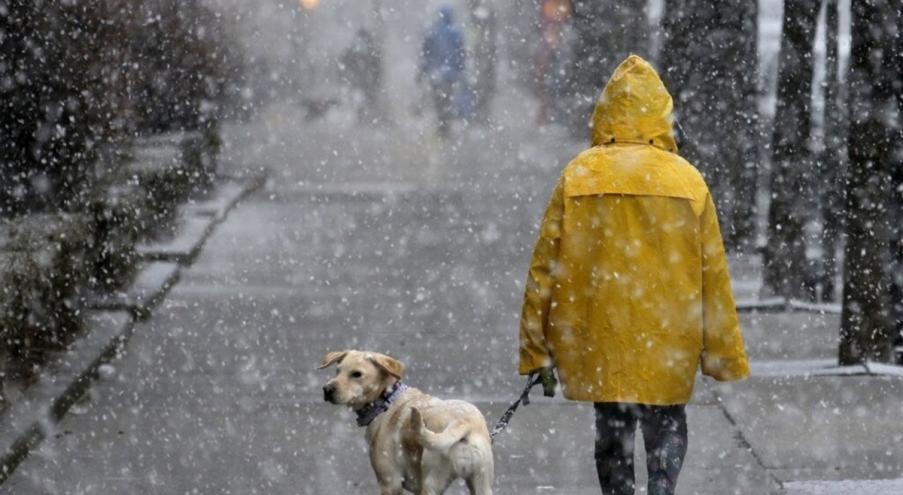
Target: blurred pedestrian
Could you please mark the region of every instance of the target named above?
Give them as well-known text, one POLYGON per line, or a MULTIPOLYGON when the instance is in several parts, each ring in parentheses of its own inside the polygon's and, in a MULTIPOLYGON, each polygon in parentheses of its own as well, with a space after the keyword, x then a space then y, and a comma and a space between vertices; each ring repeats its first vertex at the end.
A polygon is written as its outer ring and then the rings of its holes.
POLYGON ((422 48, 420 69, 418 73, 418 81, 426 80, 430 89, 438 121, 438 131, 441 136, 447 136, 452 122, 457 115, 465 111, 467 92, 461 88, 466 85, 463 79, 466 57, 462 32, 454 25, 453 11, 450 7, 444 6, 438 10, 438 18, 426 34, 422 48))
POLYGON ((700 173, 678 155, 672 128, 672 99, 654 69, 642 59, 632 55, 618 67, 598 99, 592 119, 592 148, 579 154, 563 171, 546 210, 530 266, 520 328, 520 374, 540 373, 548 384, 557 370, 567 400, 594 402, 596 421, 595 461, 602 491, 607 494, 633 494, 635 488, 633 458, 635 428, 641 426, 646 447, 650 495, 673 494, 687 448, 686 404, 690 400, 698 367, 717 380, 738 380, 748 376, 748 364, 731 289, 728 268, 712 197, 700 173))
POLYGON ((534 82, 539 105, 537 116, 537 124, 542 125, 555 120, 559 117, 560 108, 556 108, 556 103, 561 100, 560 96, 564 89, 565 78, 563 72, 568 60, 566 52, 567 48, 565 41, 566 33, 572 13, 572 8, 570 0, 543 0, 540 15, 540 39, 534 55, 534 82))
POLYGON ((382 63, 379 48, 372 35, 368 30, 361 28, 357 32, 350 46, 346 49, 341 58, 342 67, 351 86, 361 92, 364 100, 358 110, 359 118, 362 122, 372 121, 378 114, 382 75, 382 63))

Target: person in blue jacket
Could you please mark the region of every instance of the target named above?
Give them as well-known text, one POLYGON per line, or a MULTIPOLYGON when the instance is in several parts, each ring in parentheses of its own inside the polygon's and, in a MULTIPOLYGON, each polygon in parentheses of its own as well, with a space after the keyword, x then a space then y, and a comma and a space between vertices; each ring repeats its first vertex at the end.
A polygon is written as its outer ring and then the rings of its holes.
POLYGON ((455 105, 461 105, 460 94, 462 88, 466 57, 463 35, 454 22, 453 10, 448 5, 439 9, 437 20, 426 33, 421 52, 421 60, 418 81, 427 80, 438 119, 438 128, 440 135, 446 136, 452 121, 461 110, 455 105))

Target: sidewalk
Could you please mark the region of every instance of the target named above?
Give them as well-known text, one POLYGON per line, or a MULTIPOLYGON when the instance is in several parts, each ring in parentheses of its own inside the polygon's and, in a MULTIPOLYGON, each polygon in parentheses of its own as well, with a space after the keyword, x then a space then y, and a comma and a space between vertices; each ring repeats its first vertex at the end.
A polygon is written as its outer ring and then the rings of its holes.
MULTIPOLYGON (((153 316, 135 327, 122 359, 114 363, 87 398, 0 488, 0 493, 31 494, 127 493, 368 494, 377 491, 361 432, 348 412, 322 402, 320 388, 329 373, 315 371, 323 352, 349 347, 387 351, 408 363, 407 382, 434 395, 469 399, 494 422, 524 384, 515 374, 516 329, 525 267, 552 179, 575 147, 551 129, 531 132, 529 122, 465 133, 460 143, 438 144, 400 127, 375 131, 381 138, 358 129, 329 133, 326 128, 303 128, 290 108, 266 114, 261 126, 229 129, 225 170, 243 172, 243 163, 265 163, 275 179, 231 213, 153 316), (410 155, 397 146, 420 140, 410 155)), ((903 379, 897 377, 806 375, 835 356, 837 316, 750 313, 741 316, 755 376, 739 384, 723 385, 702 378, 689 408, 690 448, 677 493, 688 495, 850 493, 870 493, 859 484, 800 483, 804 480, 903 479, 903 421, 903 379)), ((592 456, 592 410, 589 406, 538 397, 518 412, 495 446, 496 494, 597 494, 592 456)), ((736 270, 738 291, 754 292, 757 276, 753 259, 736 270)), ((458 484, 448 494, 466 493, 458 484)))
MULTIPOLYGON (((782 482, 817 481, 903 479, 903 452, 898 447, 903 437, 903 374, 876 376, 817 376, 826 363, 835 364, 840 317, 797 313, 770 315, 750 315, 743 318, 750 357, 753 362, 753 377, 745 382, 718 387, 718 397, 771 475, 782 482)), ((866 493, 885 493, 856 483, 811 485, 789 483, 788 495, 809 493, 806 486, 818 486, 818 493, 866 493)), ((886 493, 901 493, 895 490, 886 493)))
MULTIPOLYGON (((740 315, 753 375, 749 380, 740 383, 719 385, 716 389, 716 396, 770 476, 784 485, 788 495, 861 493, 866 494, 903 493, 903 451, 897 447, 903 436, 903 368, 888 369, 886 375, 867 375, 845 376, 845 371, 825 368, 836 366, 840 323, 839 314, 796 313, 751 313, 740 315), (862 480, 897 480, 868 484, 862 480)), ((737 299, 754 297, 760 285, 760 259, 753 257, 731 262, 737 299)))

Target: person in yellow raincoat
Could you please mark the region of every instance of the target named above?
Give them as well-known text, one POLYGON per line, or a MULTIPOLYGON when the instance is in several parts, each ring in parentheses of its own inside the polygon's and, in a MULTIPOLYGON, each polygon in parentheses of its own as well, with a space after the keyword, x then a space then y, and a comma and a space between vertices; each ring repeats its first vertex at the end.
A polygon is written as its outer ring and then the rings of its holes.
POLYGON ((749 372, 713 200, 699 171, 678 155, 672 128, 672 99, 652 65, 632 54, 616 69, 599 98, 592 119, 592 147, 576 156, 562 172, 546 210, 529 269, 520 328, 520 374, 541 373, 547 380, 556 369, 566 399, 596 403, 596 464, 603 493, 634 494, 633 447, 637 422, 643 428, 649 476, 649 494, 672 494, 687 447, 685 406, 691 398, 697 370, 720 381, 745 379, 749 372))

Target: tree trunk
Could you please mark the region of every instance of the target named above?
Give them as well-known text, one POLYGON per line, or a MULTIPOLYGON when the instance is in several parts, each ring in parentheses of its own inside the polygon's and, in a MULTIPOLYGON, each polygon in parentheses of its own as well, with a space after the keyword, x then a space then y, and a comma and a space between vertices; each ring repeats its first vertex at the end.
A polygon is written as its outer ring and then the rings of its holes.
POLYGON ((734 14, 729 24, 723 26, 724 32, 731 37, 728 57, 724 58, 727 68, 733 69, 719 72, 724 76, 721 87, 725 94, 736 94, 736 98, 728 99, 729 106, 724 114, 727 120, 718 128, 728 136, 719 161, 727 169, 732 195, 725 197, 733 200, 729 206, 730 222, 726 230, 725 241, 730 249, 747 252, 754 249, 756 233, 756 203, 758 172, 758 150, 757 141, 759 136, 758 95, 758 67, 757 36, 758 2, 740 1, 727 9, 734 14))
POLYGON ((846 93, 838 77, 838 40, 839 20, 837 0, 825 0, 823 4, 826 22, 826 47, 824 93, 824 135, 823 148, 817 164, 821 215, 823 224, 821 235, 822 261, 818 284, 821 290, 821 300, 826 301, 834 301, 836 296, 837 251, 843 231, 842 212, 844 207, 842 179, 845 175, 847 156, 846 140, 847 136, 845 99, 846 93))
MULTIPOLYGON (((896 45, 893 52, 894 60, 892 71, 895 75, 891 82, 893 92, 896 96, 897 112, 897 144, 896 165, 894 169, 894 183, 896 215, 903 214, 903 9, 899 8, 896 12, 896 45)), ((899 222, 895 222, 893 235, 894 245, 894 256, 897 270, 903 269, 903 225, 899 222)), ((899 280, 898 284, 903 284, 903 280, 899 280)), ((898 302, 903 305, 903 300, 898 302)))
POLYGON ((572 62, 569 68, 569 89, 571 104, 567 106, 569 114, 568 120, 573 133, 580 138, 590 139, 590 121, 594 105, 605 84, 619 63, 632 53, 646 58, 650 57, 649 27, 645 8, 648 0, 625 0, 614 2, 594 0, 574 0, 572 20, 575 36, 572 48, 572 62))
POLYGON ((675 111, 682 130, 686 133, 679 144, 682 154, 700 169, 709 184, 722 220, 725 241, 730 249, 743 250, 755 236, 756 142, 758 123, 756 100, 757 63, 756 36, 757 3, 741 0, 714 3, 702 0, 672 0, 667 2, 663 18, 664 42, 662 65, 667 85, 675 100, 675 111))
MULTIPOLYGON (((895 51, 895 69, 896 77, 893 83, 893 91, 896 95, 898 118, 898 129, 895 172, 893 177, 894 207, 891 218, 899 219, 892 223, 893 229, 892 233, 893 281, 892 291, 894 326, 894 344, 899 349, 903 349, 903 226, 899 220, 903 216, 903 143, 903 99, 903 9, 897 9, 896 16, 897 41, 895 51)), ((903 365, 903 352, 896 352, 896 363, 903 365)))
POLYGON ((809 176, 814 168, 809 147, 811 124, 811 107, 813 68, 813 46, 817 16, 820 2, 816 0, 786 0, 784 6, 783 25, 781 41, 777 102, 772 143, 771 200, 768 216, 768 229, 764 276, 765 291, 786 297, 811 299, 814 295, 814 286, 806 256, 805 225, 814 206, 814 196, 809 176))
POLYGON ((853 39, 851 52, 849 163, 846 205, 847 239, 844 267, 845 280, 840 338, 839 360, 842 365, 871 361, 887 362, 892 359, 892 329, 890 285, 890 218, 888 214, 892 199, 891 186, 892 146, 896 133, 894 126, 896 99, 894 92, 895 76, 893 54, 896 17, 894 0, 876 0, 869 2, 852 2, 853 39))

